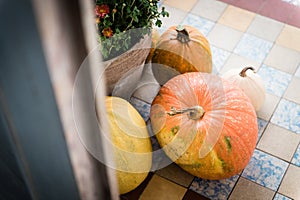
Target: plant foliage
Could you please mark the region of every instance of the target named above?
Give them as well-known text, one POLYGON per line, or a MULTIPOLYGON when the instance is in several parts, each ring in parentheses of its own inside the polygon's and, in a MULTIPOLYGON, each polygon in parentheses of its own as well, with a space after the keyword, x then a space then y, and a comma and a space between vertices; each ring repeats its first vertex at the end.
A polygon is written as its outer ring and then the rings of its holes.
POLYGON ((101 52, 104 60, 107 60, 117 56, 131 48, 132 46, 147 34, 149 34, 151 29, 153 25, 160 27, 162 23, 160 19, 161 16, 170 16, 163 6, 160 11, 158 7, 159 0, 95 0, 95 6, 96 24, 98 35, 98 39, 101 45, 101 52), (139 31, 131 31, 135 29, 139 31))

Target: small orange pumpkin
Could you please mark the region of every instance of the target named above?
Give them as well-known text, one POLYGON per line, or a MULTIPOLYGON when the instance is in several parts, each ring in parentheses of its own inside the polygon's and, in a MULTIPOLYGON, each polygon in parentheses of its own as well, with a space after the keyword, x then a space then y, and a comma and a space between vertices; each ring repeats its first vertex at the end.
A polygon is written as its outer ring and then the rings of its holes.
POLYGON ((159 39, 156 46, 152 59, 152 63, 156 63, 165 65, 169 67, 175 68, 178 72, 182 73, 189 72, 198 72, 196 71, 211 73, 212 71, 212 57, 209 43, 203 34, 197 29, 191 26, 185 25, 180 26, 172 26, 163 33, 159 39))
POLYGON ((153 56, 157 43, 160 37, 160 34, 157 29, 152 29, 152 37, 151 35, 152 40, 151 47, 148 55, 146 59, 145 63, 149 63, 151 60, 153 56))
POLYGON ((221 179, 228 178, 241 172, 247 165, 252 155, 255 148, 258 135, 257 116, 249 98, 245 95, 241 89, 227 81, 215 75, 198 72, 192 72, 179 75, 171 79, 162 87, 152 104, 150 113, 151 125, 159 143, 168 156, 183 169, 195 176, 207 179, 221 179))

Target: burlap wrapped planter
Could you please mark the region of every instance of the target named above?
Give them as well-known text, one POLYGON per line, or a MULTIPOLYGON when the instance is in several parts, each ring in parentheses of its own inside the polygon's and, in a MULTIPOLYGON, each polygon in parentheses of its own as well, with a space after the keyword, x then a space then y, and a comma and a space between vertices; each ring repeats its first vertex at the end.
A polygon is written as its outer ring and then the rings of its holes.
MULTIPOLYGON (((132 85, 137 84, 142 74, 143 70, 143 66, 148 55, 151 47, 151 35, 145 35, 144 37, 129 50, 117 57, 110 60, 104 62, 105 70, 106 87, 108 95, 109 94, 111 94, 117 82, 129 73, 136 69, 139 72, 135 71, 135 72, 133 76, 131 76, 131 80, 127 83, 132 85)), ((130 87, 129 84, 128 87, 130 87)))

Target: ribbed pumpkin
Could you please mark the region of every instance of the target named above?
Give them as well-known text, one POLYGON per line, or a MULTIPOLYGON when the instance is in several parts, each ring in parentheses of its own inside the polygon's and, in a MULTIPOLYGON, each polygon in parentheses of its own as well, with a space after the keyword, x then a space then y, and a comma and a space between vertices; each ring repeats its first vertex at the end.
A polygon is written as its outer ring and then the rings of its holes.
POLYGON ((264 103, 266 93, 264 83, 261 77, 256 73, 254 68, 250 66, 251 67, 246 67, 242 69, 232 69, 226 72, 221 77, 231 82, 235 85, 242 89, 249 98, 251 101, 256 111, 260 110, 260 109, 264 103))
POLYGON ((195 176, 211 180, 228 178, 242 171, 249 162, 255 148, 258 134, 257 117, 254 109, 249 99, 242 90, 225 80, 215 75, 198 72, 192 72, 179 75, 171 79, 163 86, 154 100, 151 107, 150 116, 152 128, 161 146, 168 156, 183 169, 195 176))
POLYGON ((209 43, 203 34, 197 29, 191 26, 185 25, 181 25, 179 26, 172 26, 165 31, 161 36, 158 41, 152 59, 152 63, 162 64, 175 69, 180 73, 191 72, 198 72, 196 71, 211 73, 212 71, 212 58, 209 43))
POLYGON ((106 97, 106 107, 112 144, 113 144, 113 152, 116 168, 116 173, 120 194, 126 193, 134 189, 142 183, 147 176, 151 168, 152 160, 152 148, 150 138, 149 138, 146 125, 143 119, 133 106, 127 102, 127 101, 117 97, 106 97))
POLYGON ((151 48, 148 55, 146 59, 146 62, 144 63, 149 63, 152 59, 157 43, 160 37, 160 34, 157 29, 152 29, 152 34, 151 38, 152 38, 151 48))

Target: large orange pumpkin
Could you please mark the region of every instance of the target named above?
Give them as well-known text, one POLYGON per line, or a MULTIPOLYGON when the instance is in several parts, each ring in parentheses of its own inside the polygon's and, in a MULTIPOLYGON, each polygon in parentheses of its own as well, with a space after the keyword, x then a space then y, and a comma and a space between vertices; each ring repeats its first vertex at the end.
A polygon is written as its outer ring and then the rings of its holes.
POLYGON ((151 107, 150 117, 153 130, 161 146, 169 157, 183 169, 195 176, 207 179, 221 179, 228 178, 242 171, 248 163, 255 149, 258 133, 257 119, 255 111, 248 97, 240 89, 229 82, 215 75, 198 72, 192 72, 179 75, 171 79, 163 86, 154 100, 151 107))
POLYGON ((196 71, 212 73, 212 58, 209 43, 203 34, 197 29, 191 26, 185 25, 181 26, 172 26, 169 28, 162 34, 157 43, 156 48, 152 57, 152 63, 157 63, 165 65, 169 67, 175 68, 178 72, 182 73, 189 72, 198 72, 196 71))

